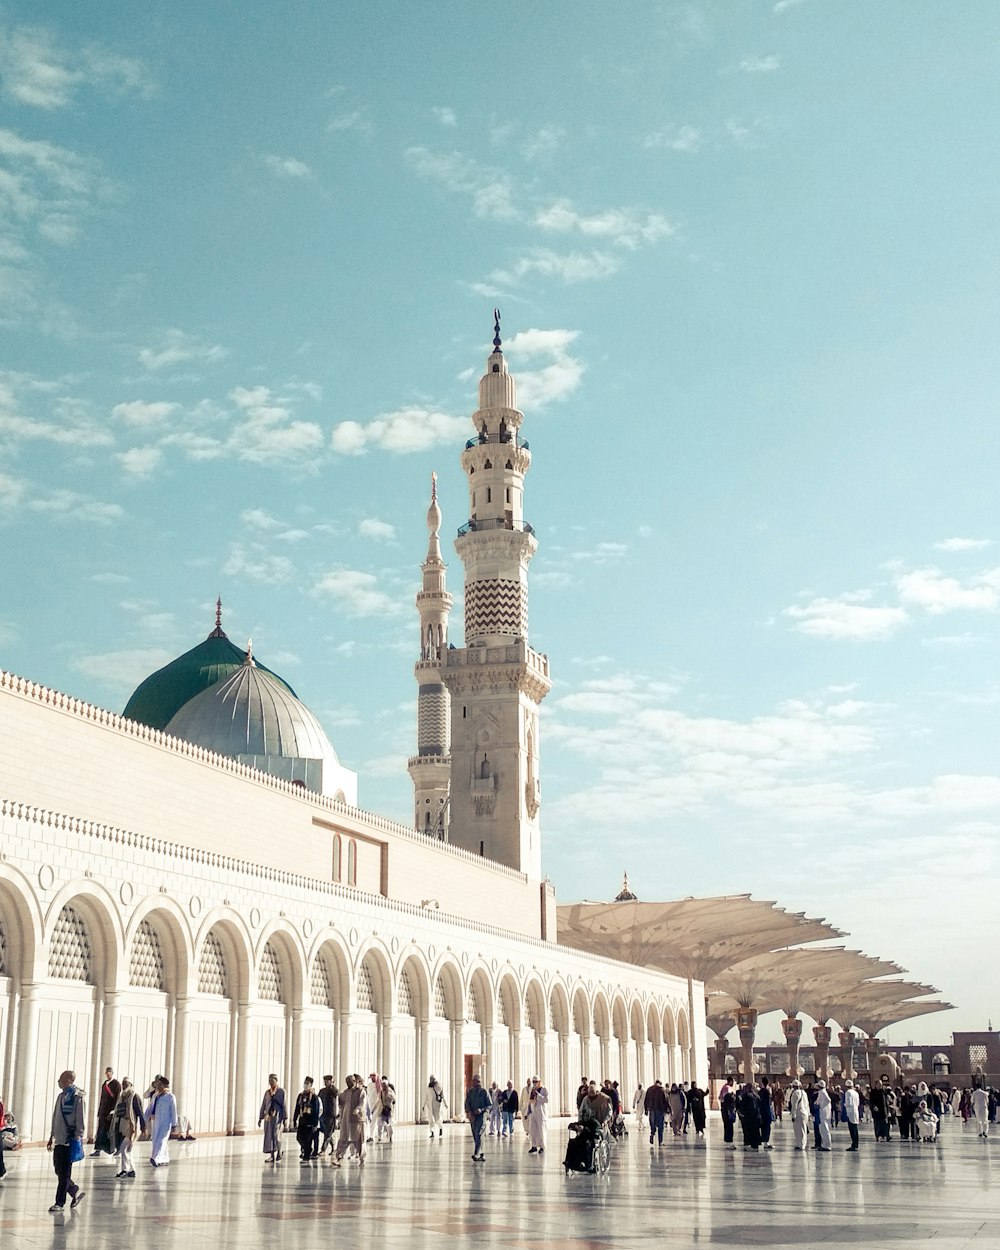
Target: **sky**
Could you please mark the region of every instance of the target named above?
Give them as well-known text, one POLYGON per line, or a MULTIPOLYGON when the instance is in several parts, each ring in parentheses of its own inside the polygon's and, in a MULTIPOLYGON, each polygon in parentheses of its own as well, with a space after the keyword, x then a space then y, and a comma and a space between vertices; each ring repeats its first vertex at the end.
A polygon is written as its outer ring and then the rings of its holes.
MULTIPOLYGON (((119 711, 142 677, 205 637, 221 594, 226 632, 296 687, 359 780, 362 806, 410 823, 418 635, 415 607, 431 473, 437 470, 446 534, 469 516, 460 460, 498 306, 533 457, 524 506, 540 542, 531 570, 531 645, 549 655, 554 684, 541 720, 544 864, 563 901, 614 896, 626 869, 640 898, 750 892, 847 930, 846 945, 897 961, 959 1008, 889 1029, 889 1041, 935 1041, 1000 1016, 984 966, 1000 938, 1000 674, 998 247, 1000 10, 990 0, 856 3, 817 0, 469 5, 156 1, 96 5, 0 3, 0 667, 119 711)), ((461 566, 446 537, 455 642, 461 645, 461 566)), ((757 1035, 780 1037, 776 1016, 757 1035)))

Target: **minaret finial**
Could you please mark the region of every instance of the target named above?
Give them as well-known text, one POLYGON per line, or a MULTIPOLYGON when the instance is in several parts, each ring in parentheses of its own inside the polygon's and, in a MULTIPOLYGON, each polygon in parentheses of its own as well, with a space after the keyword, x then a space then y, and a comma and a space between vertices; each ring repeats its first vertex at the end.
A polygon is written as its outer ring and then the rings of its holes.
POLYGON ((500 312, 499 308, 494 308, 494 327, 495 333, 493 341, 494 350, 501 351, 500 322, 500 312))
POLYGON ((248 665, 255 666, 255 662, 253 657, 252 644, 252 637, 248 638, 246 650, 245 661, 248 665))
POLYGON ((433 470, 431 475, 432 479, 432 495, 431 502, 433 503, 437 501, 437 474, 433 470))
POLYGON ((217 596, 216 609, 216 614, 215 627, 217 631, 221 631, 221 622, 222 606, 221 595, 217 596))
POLYGON ((631 889, 629 882, 628 875, 626 870, 623 877, 623 883, 621 891, 616 897, 614 901, 618 902, 637 901, 637 897, 631 889))

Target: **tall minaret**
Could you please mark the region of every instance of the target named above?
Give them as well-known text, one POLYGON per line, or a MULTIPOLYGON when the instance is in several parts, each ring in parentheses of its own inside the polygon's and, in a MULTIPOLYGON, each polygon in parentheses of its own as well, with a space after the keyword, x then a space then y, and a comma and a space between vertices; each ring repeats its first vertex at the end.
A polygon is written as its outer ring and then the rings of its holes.
POLYGON ((516 407, 516 386, 502 353, 498 310, 492 351, 479 386, 479 406, 472 419, 476 433, 460 458, 469 482, 470 520, 460 528, 455 547, 465 567, 465 648, 444 651, 440 676, 451 695, 452 759, 450 841, 523 872, 534 880, 542 879, 539 824, 538 706, 551 687, 547 658, 528 647, 527 567, 538 546, 532 528, 523 520, 523 487, 531 456, 519 432, 524 416, 516 407))
POLYGON ((421 633, 420 654, 414 670, 418 686, 418 754, 408 760, 408 767, 415 789, 415 827, 420 831, 443 840, 447 833, 448 799, 451 766, 450 753, 450 697, 441 679, 441 657, 447 646, 448 619, 453 600, 446 588, 446 565, 442 558, 439 538, 442 516, 437 500, 437 477, 432 473, 431 500, 427 515, 429 536, 427 557, 422 567, 422 588, 416 597, 421 633))

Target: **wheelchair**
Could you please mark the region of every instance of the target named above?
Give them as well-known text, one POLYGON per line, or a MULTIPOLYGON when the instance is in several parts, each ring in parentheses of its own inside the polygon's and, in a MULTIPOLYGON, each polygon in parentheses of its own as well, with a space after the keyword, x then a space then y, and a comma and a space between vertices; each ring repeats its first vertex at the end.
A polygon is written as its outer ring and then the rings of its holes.
POLYGON ((611 1157, 611 1139, 608 1131, 590 1124, 582 1124, 574 1122, 569 1125, 570 1136, 564 1160, 564 1167, 567 1175, 571 1172, 583 1172, 601 1176, 609 1170, 611 1157))

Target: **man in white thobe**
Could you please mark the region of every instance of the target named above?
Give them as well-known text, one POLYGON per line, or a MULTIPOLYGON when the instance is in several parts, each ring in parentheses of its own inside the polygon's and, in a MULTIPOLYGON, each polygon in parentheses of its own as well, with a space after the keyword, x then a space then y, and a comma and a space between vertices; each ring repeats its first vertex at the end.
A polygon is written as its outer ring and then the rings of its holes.
POLYGON ((177 1107, 175 1098, 169 1088, 169 1082, 166 1077, 159 1077, 155 1084, 155 1091, 147 1107, 146 1118, 150 1128, 151 1146, 150 1164, 155 1167, 169 1165, 168 1145, 170 1134, 177 1124, 177 1107))
POLYGON ((859 1145, 860 1096, 852 1080, 848 1079, 845 1083, 843 1102, 844 1115, 849 1131, 852 1145, 846 1149, 850 1151, 858 1151, 859 1145))
POLYGON ((527 1108, 527 1125, 529 1140, 531 1144, 528 1153, 543 1153, 545 1149, 548 1093, 538 1076, 534 1076, 531 1080, 527 1108))
POLYGON ((980 1087, 973 1090, 971 1099, 973 1112, 977 1120, 978 1136, 988 1138, 988 1095, 986 1090, 980 1087))
POLYGON ((808 1095, 801 1085, 800 1081, 796 1079, 792 1082, 788 1105, 793 1128, 794 1148, 798 1151, 805 1151, 807 1142, 810 1113, 808 1095))
POLYGON ((439 1137, 443 1137, 443 1124, 444 1112, 448 1109, 448 1105, 444 1098, 443 1089, 439 1081, 431 1075, 425 1096, 424 1105, 428 1118, 431 1140, 435 1135, 435 1127, 439 1137))
POLYGON ((831 1151, 831 1125, 832 1103, 827 1089, 825 1080, 820 1079, 817 1083, 817 1091, 815 1105, 820 1138, 819 1150, 827 1152, 831 1151))

